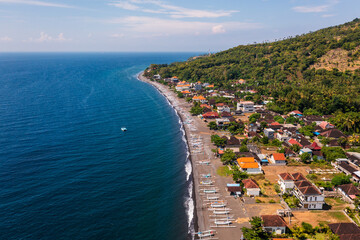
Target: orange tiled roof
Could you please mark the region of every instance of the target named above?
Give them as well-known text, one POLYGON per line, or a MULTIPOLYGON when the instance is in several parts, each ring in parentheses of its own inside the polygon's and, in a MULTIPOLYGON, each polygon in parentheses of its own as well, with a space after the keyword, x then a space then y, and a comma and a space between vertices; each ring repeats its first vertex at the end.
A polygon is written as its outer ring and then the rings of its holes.
POLYGON ((250 162, 252 163, 241 163, 239 164, 242 169, 254 169, 259 168, 258 163, 254 162, 250 162))
POLYGON ((189 94, 191 92, 187 90, 186 90, 181 92, 184 94, 189 94))
POLYGON ((208 85, 207 88, 214 88, 214 85, 208 85))
POLYGON ((206 98, 204 98, 204 97, 200 95, 201 96, 195 96, 194 95, 193 100, 206 100, 206 98))
POLYGON ((242 158, 238 158, 237 161, 239 164, 242 163, 250 163, 255 162, 255 161, 254 157, 240 157, 242 158))
POLYGON ((282 153, 274 153, 272 154, 274 159, 274 160, 281 161, 287 160, 286 159, 286 158, 284 154, 282 153))

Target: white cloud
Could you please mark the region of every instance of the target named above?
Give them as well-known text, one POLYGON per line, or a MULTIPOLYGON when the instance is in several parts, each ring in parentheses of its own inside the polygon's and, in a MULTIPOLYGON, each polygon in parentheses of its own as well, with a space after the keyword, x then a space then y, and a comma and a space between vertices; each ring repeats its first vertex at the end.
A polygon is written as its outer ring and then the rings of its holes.
POLYGON ((109 36, 112 38, 123 38, 124 36, 124 34, 113 34, 109 36))
POLYGON ((315 6, 297 6, 292 8, 295 12, 306 13, 316 13, 327 12, 328 10, 339 2, 338 0, 330 0, 325 3, 326 4, 315 6))
POLYGON ((230 16, 234 13, 239 11, 229 10, 228 11, 222 10, 218 10, 214 11, 204 10, 190 9, 168 4, 161 1, 153 0, 123 0, 121 1, 117 1, 109 4, 126 10, 136 10, 148 13, 164 14, 168 15, 173 18, 216 18, 230 16))
POLYGON ((225 33, 226 31, 223 26, 224 25, 217 25, 212 28, 212 32, 215 34, 225 33))
POLYGON ((37 6, 50 7, 67 8, 72 8, 74 7, 69 5, 59 4, 53 3, 40 1, 26 0, 0 0, 0 3, 15 4, 32 5, 37 6))
POLYGON ((185 35, 196 35, 205 34, 224 33, 226 28, 229 31, 235 31, 249 29, 258 29, 263 27, 259 24, 255 23, 231 22, 215 23, 195 21, 184 21, 176 19, 165 19, 149 17, 145 17, 131 16, 131 17, 111 19, 107 23, 120 24, 125 32, 137 33, 146 34, 153 36, 185 35))
POLYGON ((117 3, 113 3, 109 4, 117 7, 120 8, 127 10, 136 10, 140 8, 136 5, 132 4, 129 2, 115 2, 117 3))
POLYGON ((327 18, 328 18, 336 16, 335 14, 325 14, 320 17, 327 18))
POLYGON ((13 39, 7 36, 3 36, 5 37, 0 37, 0 41, 3 42, 11 42, 12 40, 13 39))
POLYGON ((55 38, 51 36, 44 32, 41 32, 39 38, 30 38, 29 41, 32 42, 40 42, 38 43, 45 42, 49 42, 53 41, 56 42, 60 42, 71 41, 71 39, 65 38, 63 33, 59 33, 55 38))

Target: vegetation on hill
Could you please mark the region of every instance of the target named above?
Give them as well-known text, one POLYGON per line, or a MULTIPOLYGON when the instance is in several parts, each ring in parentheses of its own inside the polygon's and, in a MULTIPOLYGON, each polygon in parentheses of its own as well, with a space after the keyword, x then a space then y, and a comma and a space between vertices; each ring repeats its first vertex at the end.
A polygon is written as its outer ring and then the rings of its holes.
MULTIPOLYGON (((158 73, 164 78, 175 76, 190 82, 200 81, 214 84, 217 89, 232 90, 239 97, 245 97, 239 90, 250 89, 258 90, 256 94, 248 94, 247 98, 260 100, 261 96, 274 97, 273 102, 269 104, 268 108, 282 114, 297 109, 301 111, 308 110, 321 114, 332 114, 336 116, 342 113, 360 112, 360 19, 356 19, 351 22, 275 42, 238 46, 234 48, 205 57, 198 58, 183 62, 173 63, 169 65, 165 64, 160 65, 152 64, 146 73, 150 76, 158 73), (240 79, 245 79, 247 84, 235 84, 240 79)), ((359 118, 358 114, 349 114, 350 117, 359 118)), ((346 130, 354 127, 344 126, 346 130)))

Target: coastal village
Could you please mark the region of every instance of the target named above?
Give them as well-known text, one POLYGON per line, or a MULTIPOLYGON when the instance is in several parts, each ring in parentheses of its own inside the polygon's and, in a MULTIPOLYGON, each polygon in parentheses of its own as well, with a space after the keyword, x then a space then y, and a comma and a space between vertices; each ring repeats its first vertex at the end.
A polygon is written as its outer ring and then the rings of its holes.
POLYGON ((360 199, 359 181, 360 177, 360 136, 353 134, 347 134, 338 129, 331 121, 332 116, 317 115, 310 112, 295 110, 282 115, 267 109, 267 104, 271 103, 272 98, 263 95, 260 99, 254 99, 255 89, 246 87, 246 80, 240 79, 233 84, 244 86, 240 92, 218 90, 213 84, 198 82, 193 83, 175 76, 163 79, 159 74, 142 79, 157 87, 169 100, 182 118, 186 130, 193 166, 197 219, 195 239, 333 239, 350 240, 360 239, 360 217, 359 213, 360 199))

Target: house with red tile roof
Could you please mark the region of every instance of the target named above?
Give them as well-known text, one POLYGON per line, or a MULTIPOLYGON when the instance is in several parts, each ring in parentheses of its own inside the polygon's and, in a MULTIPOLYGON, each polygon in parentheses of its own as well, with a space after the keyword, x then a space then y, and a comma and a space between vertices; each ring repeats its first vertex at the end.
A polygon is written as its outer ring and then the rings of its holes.
POLYGON ((290 115, 302 115, 303 113, 297 110, 293 110, 295 111, 291 111, 290 113, 287 114, 290 115))
POLYGON ((285 173, 281 173, 278 175, 279 177, 278 183, 280 187, 280 190, 284 193, 290 191, 294 188, 294 181, 295 181, 292 175, 286 172, 285 173))
POLYGON ((294 184, 294 188, 293 193, 299 200, 302 208, 310 210, 323 209, 323 205, 325 204, 323 195, 318 188, 308 181, 307 180, 303 180, 301 181, 296 181, 294 184))
POLYGON ((219 118, 219 114, 216 112, 207 112, 206 114, 205 112, 202 116, 207 119, 212 119, 219 118))
POLYGON ((302 149, 303 145, 301 144, 296 140, 292 138, 288 140, 288 143, 291 145, 297 145, 301 147, 302 149))
POLYGON ((330 122, 324 121, 322 121, 319 125, 321 128, 325 130, 326 129, 330 129, 336 127, 334 125, 329 123, 330 122))
POLYGON ((260 188, 256 182, 254 180, 250 179, 246 179, 242 180, 242 182, 244 185, 245 190, 246 188, 246 194, 249 196, 259 196, 260 194, 260 188))
POLYGON ((337 186, 337 190, 343 197, 346 202, 348 202, 353 203, 356 197, 360 196, 360 190, 351 183, 347 184, 345 184, 337 186))
POLYGON ((269 233, 274 233, 280 235, 280 234, 284 234, 286 233, 287 225, 284 219, 278 215, 261 215, 261 218, 263 222, 262 227, 263 225, 263 229, 269 233))

